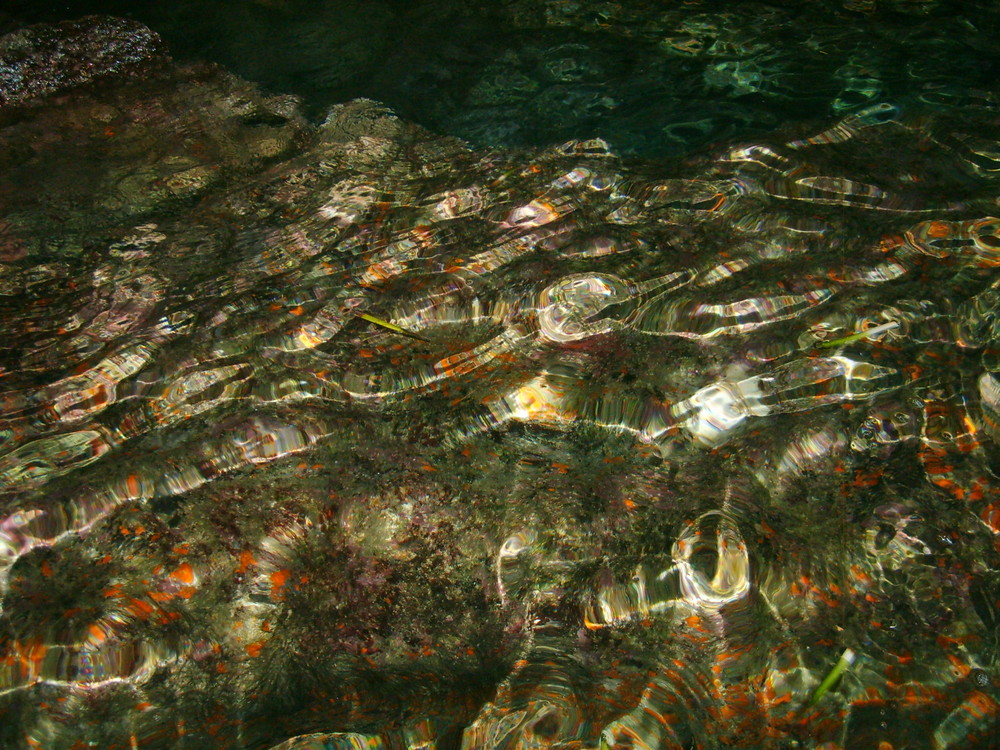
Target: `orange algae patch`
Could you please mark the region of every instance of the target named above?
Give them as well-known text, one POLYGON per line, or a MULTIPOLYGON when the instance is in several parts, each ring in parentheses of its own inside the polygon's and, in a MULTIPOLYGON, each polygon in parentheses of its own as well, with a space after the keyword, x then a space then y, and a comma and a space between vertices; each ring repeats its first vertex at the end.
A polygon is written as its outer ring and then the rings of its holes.
POLYGON ((284 586, 290 576, 290 571, 286 569, 282 569, 271 573, 270 578, 273 589, 276 591, 284 586))
POLYGON ((185 562, 180 565, 177 569, 170 574, 170 577, 188 585, 193 584, 195 579, 193 570, 190 564, 185 562))
POLYGON ((249 550, 243 550, 240 555, 240 563, 237 569, 237 573, 245 573, 250 565, 254 565, 256 561, 252 554, 249 550))

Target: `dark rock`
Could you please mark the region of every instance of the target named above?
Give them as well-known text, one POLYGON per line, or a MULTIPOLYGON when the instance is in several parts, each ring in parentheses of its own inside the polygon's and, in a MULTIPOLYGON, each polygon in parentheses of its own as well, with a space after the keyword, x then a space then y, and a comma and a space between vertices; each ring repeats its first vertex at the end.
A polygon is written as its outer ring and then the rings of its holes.
POLYGON ((83 84, 101 77, 121 73, 153 57, 160 48, 160 38, 148 28, 136 22, 118 18, 91 16, 75 21, 69 21, 54 25, 37 25, 14 31, 0 39, 0 107, 20 104, 32 99, 83 84))

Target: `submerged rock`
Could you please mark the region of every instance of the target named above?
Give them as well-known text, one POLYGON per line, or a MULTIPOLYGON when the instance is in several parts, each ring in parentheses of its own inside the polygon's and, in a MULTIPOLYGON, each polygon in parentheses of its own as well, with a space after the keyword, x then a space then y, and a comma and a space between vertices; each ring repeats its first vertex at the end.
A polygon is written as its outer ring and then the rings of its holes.
POLYGON ((159 37, 148 28, 136 22, 112 17, 90 17, 75 21, 64 22, 55 26, 37 25, 15 31, 0 38, 0 107, 22 104, 31 99, 74 87, 107 76, 123 74, 152 59, 161 49, 159 37))
POLYGON ((891 104, 807 129, 800 125, 751 142, 722 143, 685 162, 626 163, 600 138, 531 151, 478 150, 415 126, 370 99, 341 103, 313 126, 293 98, 269 96, 218 68, 139 54, 149 31, 112 53, 128 23, 98 19, 33 30, 5 43, 29 67, 54 49, 95 44, 100 79, 43 67, 35 90, 13 82, 0 113, 0 746, 9 747, 459 747, 793 747, 915 742, 933 736, 937 747, 985 747, 1000 718, 995 634, 999 521, 994 464, 998 220, 991 161, 1000 133, 978 112, 904 118, 891 104))

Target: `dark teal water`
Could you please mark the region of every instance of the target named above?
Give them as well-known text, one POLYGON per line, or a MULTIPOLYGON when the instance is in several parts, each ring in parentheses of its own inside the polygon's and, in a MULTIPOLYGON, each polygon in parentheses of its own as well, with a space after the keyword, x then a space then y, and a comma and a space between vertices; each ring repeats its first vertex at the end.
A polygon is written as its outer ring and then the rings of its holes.
POLYGON ((996 41, 1000 32, 1000 9, 992 1, 822 0, 815 2, 551 2, 512 0, 481 4, 452 2, 265 0, 241 2, 36 2, 8 1, 8 27, 18 22, 57 21, 97 12, 134 18, 157 31, 180 60, 212 60, 274 93, 295 93, 303 98, 306 111, 318 117, 332 104, 362 95, 386 103, 404 118, 482 146, 547 146, 572 138, 603 137, 621 154, 654 157, 680 154, 724 138, 748 137, 797 121, 842 116, 884 99, 910 112, 974 104, 981 92, 991 90, 1000 71, 996 41))

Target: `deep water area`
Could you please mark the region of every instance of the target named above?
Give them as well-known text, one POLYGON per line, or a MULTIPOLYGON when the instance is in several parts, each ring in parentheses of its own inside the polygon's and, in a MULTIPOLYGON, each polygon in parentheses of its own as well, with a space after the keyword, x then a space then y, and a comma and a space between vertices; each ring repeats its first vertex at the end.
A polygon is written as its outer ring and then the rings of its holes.
POLYGON ((1000 737, 1000 6, 992 2, 850 0, 822 2, 596 2, 503 0, 490 4, 257 0, 136 4, 11 2, 0 8, 0 749, 444 750, 997 749, 1000 737))

